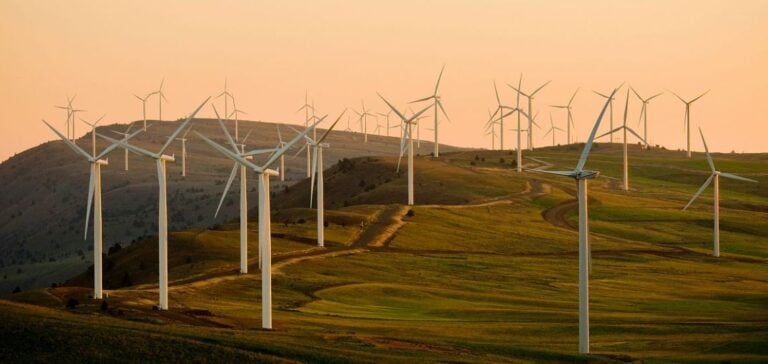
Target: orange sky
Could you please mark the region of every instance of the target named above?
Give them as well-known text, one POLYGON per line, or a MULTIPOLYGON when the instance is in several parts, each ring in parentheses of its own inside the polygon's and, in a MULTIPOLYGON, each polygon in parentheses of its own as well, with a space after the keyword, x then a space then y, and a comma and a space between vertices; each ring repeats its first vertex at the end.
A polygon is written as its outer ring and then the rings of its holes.
MULTIPOLYGON (((154 91, 162 76, 166 78, 164 115, 174 119, 191 111, 204 97, 220 93, 225 75, 240 107, 253 119, 298 122, 304 116, 296 113, 307 88, 321 113, 337 114, 346 106, 359 107, 361 98, 375 111, 386 111, 374 92, 379 91, 398 104, 430 94, 441 64, 447 64, 441 88, 444 104, 454 122, 442 124, 440 141, 458 145, 490 147, 490 139, 480 131, 489 109, 495 106, 492 83, 495 78, 507 103, 513 104, 514 92, 502 84, 515 81, 523 71, 525 89, 553 79, 536 100, 542 124, 548 124, 549 104, 566 102, 575 87, 583 88, 573 104, 578 138, 583 141, 597 114, 601 101, 591 90, 605 91, 625 80, 645 95, 672 89, 687 98, 711 88, 711 92, 693 107, 693 127, 704 127, 711 148, 720 151, 767 151, 768 117, 763 105, 768 97, 768 1, 401 1, 375 2, 365 1, 113 1, 107 2, 2 0, 0 4, 0 160, 54 137, 39 120, 55 121, 63 130, 64 113, 52 106, 64 103, 66 94, 77 94, 76 106, 89 110, 83 117, 94 118, 106 112, 105 123, 124 122, 140 118, 140 104, 131 94, 154 91)), ((668 93, 650 104, 649 142, 675 148, 683 146, 683 105, 668 93)), ((631 126, 635 126, 640 106, 633 97, 630 109, 631 126)), ((537 145, 550 144, 542 129, 535 134, 537 145)), ((564 112, 554 111, 555 122, 564 128, 564 112)), ((702 150, 698 138, 693 139, 694 150, 702 150)), ((156 105, 150 106, 150 116, 156 115, 156 105)), ((617 121, 623 108, 616 107, 617 121)), ((208 107, 201 115, 213 115, 208 107)), ((86 130, 80 123, 77 134, 86 130)))

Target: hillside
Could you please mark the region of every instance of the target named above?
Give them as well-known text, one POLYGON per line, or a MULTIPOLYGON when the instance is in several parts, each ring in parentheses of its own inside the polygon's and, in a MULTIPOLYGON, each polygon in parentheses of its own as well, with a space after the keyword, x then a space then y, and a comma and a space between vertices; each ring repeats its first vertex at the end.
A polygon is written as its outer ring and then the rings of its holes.
MULTIPOLYGON (((86 269, 92 260, 92 235, 83 241, 83 230, 88 184, 89 166, 59 139, 23 152, 0 164, 0 249, 5 252, 0 259, 0 292, 8 292, 18 285, 22 288, 45 287, 58 283, 86 269)), ((238 182, 234 184, 218 218, 213 215, 232 167, 231 163, 191 133, 187 136, 188 172, 186 177, 181 176, 181 141, 175 141, 166 153, 176 155, 176 163, 168 164, 169 229, 174 230, 208 227, 232 220, 237 214, 238 182)), ((135 154, 129 155, 129 172, 124 171, 124 151, 115 149, 109 156, 109 166, 102 168, 104 251, 116 243, 125 244, 157 234, 157 180, 154 162, 135 154)), ((399 147, 399 138, 371 135, 367 144, 362 142, 362 134, 336 131, 325 140, 332 145, 324 154, 325 164, 330 165, 343 158, 378 155, 396 155, 399 147)), ((247 148, 272 148, 278 143, 276 123, 239 121, 242 134, 252 131, 247 148)), ((135 144, 151 151, 156 150, 180 123, 176 122, 151 122, 148 131, 134 138, 135 144)), ((287 177, 284 185, 274 179, 272 189, 278 191, 305 178, 306 164, 305 151, 296 157, 294 151, 286 160, 287 177)), ((209 119, 195 119, 192 128, 224 144, 224 137, 217 122, 209 119)), ((110 130, 124 131, 126 125, 113 124, 99 127, 97 132, 116 137, 110 130)), ((78 145, 90 151, 91 139, 90 133, 77 140, 78 145)), ((249 182, 249 201, 256 201, 255 184, 249 182)), ((282 126, 283 138, 290 139, 294 133, 286 126, 282 126)), ((422 142, 420 152, 427 153, 433 148, 430 142, 422 142)), ((99 151, 107 145, 99 139, 97 145, 99 151)), ((441 146, 445 151, 458 150, 449 146, 441 146)), ((234 122, 227 124, 233 134, 234 122)))
MULTIPOLYGON (((156 298, 156 242, 149 239, 113 252, 105 283, 115 288, 127 271, 132 283, 109 291, 108 310, 102 310, 89 297, 87 274, 72 281, 73 286, 27 291, 0 297, 0 316, 11 336, 3 338, 7 347, 25 347, 24 358, 71 357, 71 347, 77 347, 80 360, 124 357, 173 361, 158 346, 141 344, 152 337, 152 342, 173 343, 172 351, 180 358, 202 353, 264 361, 337 362, 343 359, 361 362, 578 362, 765 362, 768 358, 768 243, 768 195, 762 187, 768 180, 768 155, 714 155, 717 166, 761 181, 756 185, 730 180, 721 184, 722 258, 711 257, 711 191, 684 213, 681 208, 707 175, 707 163, 699 153, 689 160, 676 151, 631 149, 631 191, 619 190, 620 146, 599 144, 587 166, 603 173, 590 183, 592 355, 577 355, 577 221, 573 180, 532 172, 520 174, 510 171, 509 154, 494 151, 449 153, 439 160, 417 159, 422 187, 416 189, 417 207, 399 205, 389 157, 357 158, 329 168, 326 174, 340 186, 356 186, 364 175, 377 187, 350 190, 347 205, 329 209, 328 248, 314 248, 314 210, 300 207, 307 196, 301 183, 275 194, 274 203, 285 203, 273 216, 273 331, 260 330, 260 276, 254 254, 251 258, 251 274, 237 274, 237 225, 225 224, 213 229, 194 229, 171 233, 170 311, 152 311, 156 298), (77 309, 62 308, 70 298, 81 302, 77 309), (97 350, 83 342, 100 342, 106 350, 97 350), (23 343, 36 339, 41 343, 33 348, 23 343)), ((541 149, 526 155, 527 167, 566 168, 575 163, 574 146, 541 149)), ((257 224, 250 224, 251 252, 255 252, 257 224)), ((19 352, 0 352, 0 359, 13 360, 19 352)))

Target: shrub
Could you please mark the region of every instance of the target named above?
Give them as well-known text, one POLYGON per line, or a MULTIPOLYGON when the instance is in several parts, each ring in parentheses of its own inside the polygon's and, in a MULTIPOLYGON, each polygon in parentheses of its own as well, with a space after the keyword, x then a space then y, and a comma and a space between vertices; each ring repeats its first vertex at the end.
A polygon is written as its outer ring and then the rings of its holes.
POLYGON ((21 288, 18 286, 16 286, 14 290, 11 292, 14 294, 19 293, 21 292, 21 288))
POLYGON ((103 313, 104 312, 108 311, 109 306, 107 301, 105 298, 100 305, 100 309, 103 313))
POLYGON ((414 209, 410 209, 406 214, 406 216, 411 217, 415 216, 415 214, 413 210, 414 209))
POLYGON ((66 304, 66 308, 69 309, 76 309, 79 304, 80 304, 78 300, 74 298, 69 298, 66 304))

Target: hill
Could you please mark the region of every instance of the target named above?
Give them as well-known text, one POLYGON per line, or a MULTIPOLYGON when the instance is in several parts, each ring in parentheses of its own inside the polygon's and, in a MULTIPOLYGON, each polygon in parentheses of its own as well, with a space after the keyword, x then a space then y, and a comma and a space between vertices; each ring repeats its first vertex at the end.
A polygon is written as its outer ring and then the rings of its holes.
MULTIPOLYGON (((723 362, 765 362, 768 358, 768 243, 768 196, 762 186, 768 182, 768 155, 715 154, 718 167, 760 180, 759 186, 731 180, 721 185, 722 258, 711 257, 711 191, 684 213, 681 208, 707 176, 708 165, 699 153, 690 160, 677 151, 631 149, 631 191, 619 190, 621 162, 618 145, 599 144, 587 167, 601 171, 601 176, 590 183, 592 355, 577 355, 577 221, 573 180, 532 172, 511 172, 507 152, 451 152, 437 160, 418 158, 424 172, 414 208, 396 204, 400 197, 383 192, 399 181, 385 182, 393 161, 384 157, 352 159, 354 168, 331 167, 327 174, 337 185, 355 186, 363 175, 377 181, 375 189, 350 191, 347 205, 329 209, 328 248, 314 248, 313 210, 291 204, 303 205, 307 193, 298 185, 276 193, 273 201, 286 203, 273 215, 273 331, 260 330, 260 275, 252 255, 250 275, 237 274, 237 230, 234 224, 176 232, 171 235, 170 311, 151 310, 157 298, 156 273, 136 270, 144 262, 147 271, 156 265, 156 244, 150 240, 135 243, 110 256, 113 265, 106 281, 120 280, 122 272, 130 272, 131 286, 109 290, 108 309, 87 298, 91 289, 74 286, 28 291, 1 297, 0 314, 6 331, 15 333, 2 341, 7 348, 25 347, 24 358, 69 357, 76 346, 80 360, 127 357, 173 361, 157 346, 140 344, 147 341, 173 343, 172 353, 270 361, 445 362, 723 362), (62 308, 71 298, 81 302, 75 310, 62 308), (37 339, 41 344, 31 347, 24 342, 37 339)), ((527 152, 525 166, 564 169, 575 164, 577 145, 527 152)), ((13 360, 20 351, 0 349, 0 359, 13 360)), ((249 233, 254 244, 258 227, 252 223, 249 233)))
MULTIPOLYGON (((92 236, 90 230, 87 241, 82 238, 90 167, 60 140, 54 140, 18 154, 0 165, 0 248, 4 253, 0 259, 0 292, 8 292, 18 286, 24 289, 50 286, 85 270, 92 262, 92 236)), ((174 230, 208 227, 232 220, 237 216, 237 195, 240 185, 235 182, 217 220, 213 215, 232 167, 231 163, 192 133, 188 135, 188 172, 186 177, 181 176, 181 141, 175 141, 166 153, 176 155, 176 163, 168 164, 169 229, 174 230)), ((154 162, 141 156, 129 154, 129 172, 124 171, 124 151, 115 149, 108 157, 110 164, 102 169, 104 252, 117 243, 124 245, 156 235, 157 226, 157 180, 154 162)), ((371 135, 368 143, 362 143, 362 134, 336 131, 325 140, 332 145, 324 155, 326 165, 330 165, 343 158, 377 155, 397 155, 399 147, 399 138, 371 135)), ((252 132, 248 140, 248 148, 271 148, 278 144, 277 123, 240 121, 241 133, 252 132)), ((135 145, 150 150, 156 150, 179 125, 179 121, 170 122, 151 122, 148 131, 134 138, 135 145)), ((290 152, 286 160, 286 182, 273 181, 272 188, 278 191, 305 178, 306 164, 305 153, 290 152)), ((224 144, 224 136, 217 122, 209 119, 195 119, 192 128, 224 144)), ((113 124, 99 127, 97 132, 118 137, 111 130, 124 131, 126 125, 113 124)), ((90 132, 77 140, 78 145, 90 151, 91 137, 90 132)), ((249 187, 250 201, 256 201, 255 183, 251 179, 249 187)), ((282 133, 286 140, 296 134, 283 124, 282 133)), ((432 143, 422 142, 420 152, 431 151, 432 143)), ((108 145, 99 138, 97 142, 98 151, 108 145)), ((442 146, 444 151, 459 150, 450 146, 442 146)), ((228 125, 232 134, 234 126, 231 121, 228 125)))

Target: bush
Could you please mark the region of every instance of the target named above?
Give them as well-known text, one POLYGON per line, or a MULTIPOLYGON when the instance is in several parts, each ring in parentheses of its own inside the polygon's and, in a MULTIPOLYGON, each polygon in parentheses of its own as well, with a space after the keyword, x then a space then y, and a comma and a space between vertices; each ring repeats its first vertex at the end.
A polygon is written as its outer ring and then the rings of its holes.
POLYGON ((499 161, 500 164, 504 164, 505 163, 505 159, 504 158, 500 158, 499 161))
POLYGON ((406 216, 411 217, 415 216, 415 214, 413 210, 414 209, 410 209, 406 214, 406 216))
POLYGON ((69 309, 76 309, 79 304, 80 304, 78 300, 73 298, 69 298, 66 304, 66 308, 69 309))
POLYGON ((19 293, 21 292, 21 288, 18 286, 16 286, 14 290, 11 292, 14 294, 19 293))
POLYGON ((100 305, 100 309, 103 313, 104 312, 108 311, 109 306, 107 301, 105 298, 100 305))

